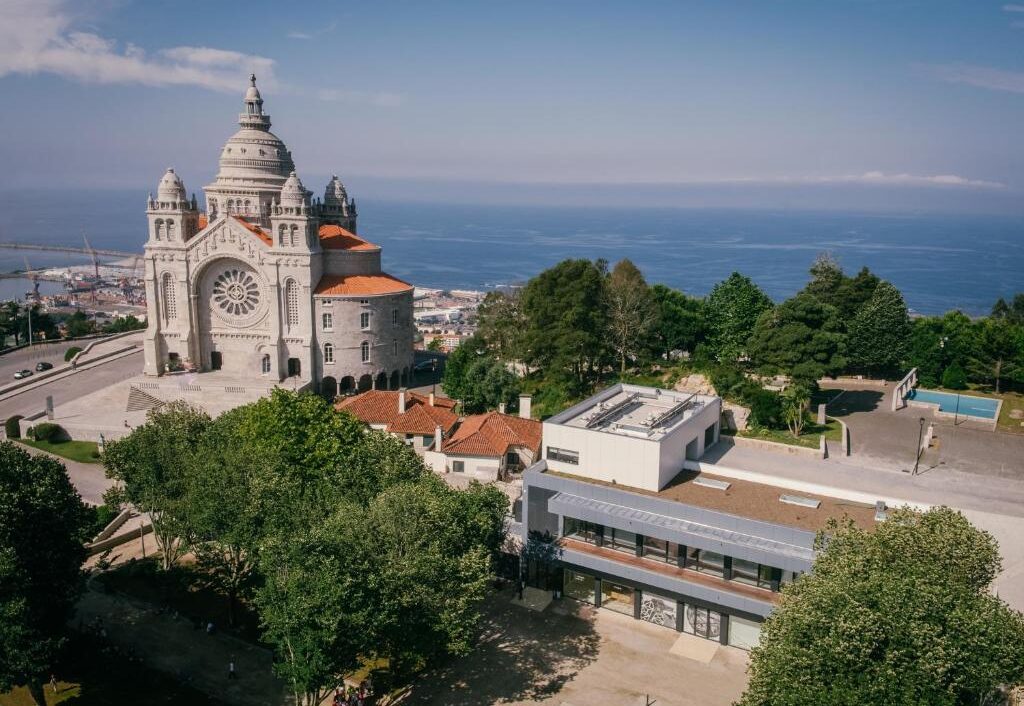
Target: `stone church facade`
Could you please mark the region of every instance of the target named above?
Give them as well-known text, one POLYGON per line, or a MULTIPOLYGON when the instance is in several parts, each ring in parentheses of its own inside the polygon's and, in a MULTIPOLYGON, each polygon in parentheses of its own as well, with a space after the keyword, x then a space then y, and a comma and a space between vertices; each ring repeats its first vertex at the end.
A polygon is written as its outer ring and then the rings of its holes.
POLYGON ((357 235, 357 207, 335 175, 328 183, 322 200, 313 198, 296 175, 291 153, 274 133, 252 76, 236 132, 224 145, 215 182, 205 187, 205 213, 194 197, 188 198, 182 179, 170 168, 147 203, 148 235, 144 256, 149 327, 145 336, 145 375, 158 376, 181 370, 203 372, 220 371, 224 379, 272 385, 292 378, 297 386, 318 391, 328 396, 355 389, 394 389, 409 382, 413 363, 413 287, 381 270, 381 248, 357 235))

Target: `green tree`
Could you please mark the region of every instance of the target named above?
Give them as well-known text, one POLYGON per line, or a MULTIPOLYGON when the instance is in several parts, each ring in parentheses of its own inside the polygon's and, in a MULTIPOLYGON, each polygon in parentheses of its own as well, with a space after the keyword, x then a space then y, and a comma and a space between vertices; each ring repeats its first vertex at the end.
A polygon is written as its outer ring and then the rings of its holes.
POLYGON ((442 348, 442 339, 439 337, 434 337, 427 346, 426 349, 433 352, 440 352, 442 348))
POLYGON ((629 259, 624 259, 617 263, 608 277, 606 285, 607 324, 609 337, 620 364, 620 374, 624 374, 626 370, 627 360, 635 359, 643 349, 643 345, 657 321, 657 311, 648 286, 640 270, 629 259))
POLYGON ((977 339, 976 324, 960 311, 951 311, 940 317, 920 317, 912 322, 911 335, 908 346, 909 366, 918 368, 918 377, 923 385, 938 385, 944 371, 953 361, 968 360, 977 339))
POLYGON ((521 338, 525 323, 520 300, 520 289, 488 292, 478 308, 477 313, 479 323, 478 332, 488 346, 501 360, 508 361, 518 360, 521 356, 520 350, 521 338))
POLYGON ((686 351, 692 353, 707 337, 704 303, 702 299, 687 296, 682 292, 657 283, 650 290, 656 311, 657 321, 649 336, 649 347, 654 357, 667 358, 675 351, 686 351))
POLYGON ((831 306, 836 310, 843 325, 853 318, 862 306, 869 300, 881 280, 864 267, 853 277, 846 276, 839 264, 830 254, 824 253, 817 258, 810 269, 811 279, 805 287, 802 293, 811 295, 823 304, 831 306))
POLYGON ((516 402, 520 390, 519 379, 509 371, 503 362, 487 356, 480 356, 467 369, 460 399, 464 411, 471 414, 496 409, 504 403, 510 410, 516 402))
POLYGON ((943 371, 941 378, 941 385, 947 389, 960 390, 967 389, 967 377, 965 372, 958 362, 954 361, 943 371))
POLYGON ((850 361, 859 369, 874 374, 897 373, 908 357, 911 327, 906 305, 900 292, 890 283, 883 281, 876 288, 869 301, 863 305, 849 325, 848 346, 850 361))
POLYGON ((14 337, 14 345, 20 345, 21 325, 20 320, 22 313, 18 303, 14 301, 5 301, 0 304, 0 348, 4 347, 7 343, 6 339, 10 337, 14 337))
POLYGON ((146 328, 146 323, 130 313, 129 315, 116 318, 103 326, 103 332, 111 334, 138 330, 146 328))
POLYGON ((53 340, 59 338, 56 320, 48 313, 43 312, 39 304, 32 304, 29 311, 27 310, 15 320, 19 328, 18 338, 25 341, 29 341, 29 316, 31 316, 31 326, 32 340, 53 340))
POLYGON ((1001 685, 1019 683, 1024 677, 1024 618, 987 590, 1001 565, 996 542, 986 533, 974 528, 961 514, 947 508, 935 508, 921 514, 901 508, 869 532, 845 523, 832 527, 819 538, 813 570, 785 589, 780 603, 763 625, 759 645, 752 651, 748 685, 739 706, 819 706, 887 706, 894 704, 968 705, 981 703, 1001 685))
POLYGON ((88 510, 72 486, 62 465, 48 456, 31 456, 8 441, 0 444, 0 694, 17 685, 26 685, 37 706, 44 706, 43 685, 51 673, 57 656, 65 640, 67 627, 82 587, 81 565, 85 559, 84 543, 91 523, 88 510))
POLYGON ((72 338, 84 336, 91 334, 95 332, 95 322, 89 319, 82 310, 75 310, 65 321, 67 336, 72 338))
POLYGON ((999 298, 992 308, 991 314, 991 318, 998 319, 1003 319, 1012 324, 1016 325, 1020 325, 1024 324, 1024 293, 1017 293, 1013 298, 1011 303, 1007 303, 1003 298, 999 298))
POLYGON ((450 353, 446 359, 442 381, 442 389, 449 398, 459 400, 465 400, 468 395, 469 385, 467 379, 467 374, 471 366, 475 364, 479 359, 493 357, 484 338, 478 334, 470 337, 462 342, 460 346, 450 353))
POLYGON ((794 438, 798 438, 801 434, 806 423, 811 399, 810 391, 801 384, 790 385, 782 394, 783 406, 783 415, 788 428, 794 438))
POLYGON ((748 343, 749 354, 753 362, 759 366, 781 370, 813 385, 821 376, 840 373, 846 366, 845 337, 836 307, 822 303, 810 294, 802 293, 761 314, 748 343))
POLYGON ((605 291, 606 265, 600 260, 595 262, 581 259, 564 261, 542 272, 528 282, 522 293, 521 304, 526 323, 523 338, 523 357, 528 364, 541 368, 548 374, 555 377, 570 375, 582 384, 589 375, 598 373, 607 359, 605 291))
POLYGON ((982 322, 975 345, 968 360, 969 369, 973 376, 980 381, 993 384, 996 393, 1001 392, 1001 385, 1004 379, 1014 376, 1017 372, 1017 361, 1021 354, 1019 339, 1019 331, 1005 318, 990 318, 982 322))
POLYGON ((169 569, 186 549, 186 544, 178 539, 187 531, 187 470, 199 441, 210 425, 210 416, 180 400, 149 411, 145 423, 120 440, 107 442, 103 457, 108 477, 121 482, 104 497, 108 504, 130 503, 150 516, 154 536, 161 554, 163 569, 169 569))
POLYGON ((761 314, 772 307, 772 302, 762 290, 748 278, 734 271, 725 281, 716 284, 708 296, 705 309, 709 330, 711 347, 720 361, 734 361, 747 353, 747 342, 761 314))

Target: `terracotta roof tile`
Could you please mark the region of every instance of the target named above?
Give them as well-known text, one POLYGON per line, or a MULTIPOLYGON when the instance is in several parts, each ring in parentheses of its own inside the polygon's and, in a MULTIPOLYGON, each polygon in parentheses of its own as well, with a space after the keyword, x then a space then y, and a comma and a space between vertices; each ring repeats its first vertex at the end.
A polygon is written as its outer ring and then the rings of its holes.
POLYGON ((231 216, 244 227, 262 240, 267 246, 272 246, 273 242, 271 237, 257 225, 250 222, 239 216, 231 216))
POLYGON ((413 285, 385 273, 369 275, 324 275, 320 280, 315 289, 315 294, 322 295, 350 296, 355 295, 376 295, 393 294, 413 290, 413 285))
POLYGON ((449 434, 459 418, 452 410, 456 402, 447 398, 435 397, 435 404, 432 408, 429 403, 429 397, 412 392, 406 392, 406 413, 400 414, 398 410, 399 391, 371 390, 355 396, 343 399, 335 405, 335 409, 348 412, 368 424, 384 425, 387 431, 396 433, 433 434, 436 426, 441 426, 445 434, 449 434))
POLYGON ((322 248, 330 250, 370 250, 379 249, 379 246, 367 241, 337 225, 322 225, 319 229, 319 237, 322 248))
POLYGON ((443 451, 448 454, 499 457, 505 454, 510 447, 520 446, 530 449, 536 457, 540 450, 542 425, 539 421, 493 412, 472 416, 465 419, 453 435, 443 444, 443 451))

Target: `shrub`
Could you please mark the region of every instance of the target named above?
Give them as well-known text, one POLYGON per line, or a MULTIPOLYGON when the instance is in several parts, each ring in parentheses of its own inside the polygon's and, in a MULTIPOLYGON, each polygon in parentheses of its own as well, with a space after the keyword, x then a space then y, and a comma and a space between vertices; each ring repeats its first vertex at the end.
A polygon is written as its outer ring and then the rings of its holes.
POLYGON ((755 392, 751 391, 748 398, 748 402, 750 409, 749 424, 755 428, 780 429, 785 426, 782 399, 779 394, 768 390, 759 389, 755 392))
POLYGON ((71 346, 66 352, 64 356, 65 362, 69 362, 76 355, 81 352, 82 348, 77 346, 71 346))
POLYGON ((967 376, 963 369, 955 360, 951 365, 946 368, 942 376, 942 386, 948 389, 962 390, 967 388, 967 376))
POLYGON ((5 420, 5 431, 7 439, 15 439, 20 438, 20 421, 24 417, 21 415, 14 415, 5 420))
POLYGON ((30 431, 30 435, 37 441, 55 441, 63 437, 65 433, 63 429, 60 425, 48 422, 44 422, 33 426, 30 431))

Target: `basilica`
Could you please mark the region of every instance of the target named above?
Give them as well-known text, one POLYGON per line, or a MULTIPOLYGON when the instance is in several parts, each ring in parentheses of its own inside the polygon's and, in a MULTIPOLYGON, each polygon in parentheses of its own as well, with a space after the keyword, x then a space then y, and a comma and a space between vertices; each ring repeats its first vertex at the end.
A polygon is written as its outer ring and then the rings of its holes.
POLYGON ((237 132, 228 139, 220 155, 219 170, 213 183, 205 187, 205 213, 172 168, 167 170, 147 204, 148 238, 145 249, 148 328, 145 337, 145 375, 154 377, 182 371, 201 373, 217 370, 226 381, 276 384, 291 378, 297 389, 312 389, 329 396, 358 389, 394 389, 409 382, 413 360, 413 286, 381 271, 381 248, 358 235, 356 205, 336 175, 327 184, 321 201, 301 184, 288 148, 270 129, 271 123, 253 75, 247 90, 237 132))

